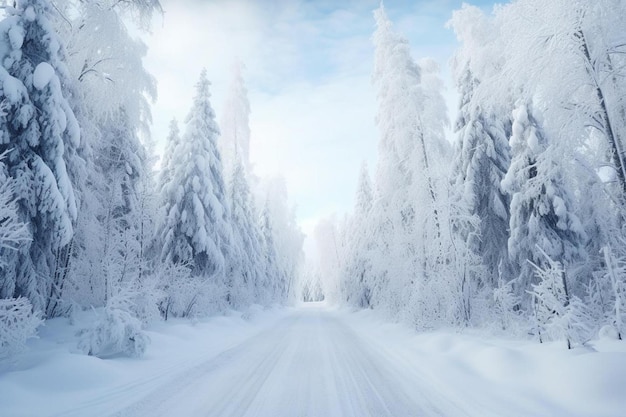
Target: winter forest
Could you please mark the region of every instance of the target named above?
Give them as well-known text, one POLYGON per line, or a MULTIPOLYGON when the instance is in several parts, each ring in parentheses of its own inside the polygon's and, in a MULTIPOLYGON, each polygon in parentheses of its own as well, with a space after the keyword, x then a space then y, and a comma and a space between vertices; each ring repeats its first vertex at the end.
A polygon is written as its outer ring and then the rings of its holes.
POLYGON ((497 8, 490 15, 469 4, 454 12, 448 24, 461 43, 451 63, 460 99, 457 119, 453 121, 454 142, 446 141, 447 118, 438 66, 430 59, 415 61, 406 40, 396 32, 382 7, 375 12, 373 84, 377 90, 380 138, 377 165, 371 178, 367 165, 362 166, 352 213, 339 220, 332 218, 321 222, 314 232, 322 258, 316 273, 306 277, 310 298, 325 297, 357 307, 383 310, 388 316, 422 330, 450 327, 484 327, 515 334, 532 334, 539 340, 564 340, 568 347, 588 341, 602 330, 621 339, 624 331, 626 284, 624 227, 626 180, 625 48, 623 20, 626 10, 624 1, 580 2, 519 0, 497 8))
POLYGON ((283 179, 257 176, 250 154, 255 135, 248 122, 255 103, 249 100, 245 62, 230 63, 231 79, 219 116, 214 110, 210 72, 198 66, 185 120, 172 119, 161 152, 151 134, 151 107, 160 85, 144 66, 147 47, 137 34, 149 35, 155 16, 168 16, 159 0, 18 0, 3 7, 0 30, 0 361, 13 360, 55 319, 74 321, 88 312, 93 318, 74 335, 74 350, 85 355, 104 358, 114 355, 141 357, 152 348, 147 331, 157 323, 205 318, 320 301, 343 309, 374 311, 386 320, 423 332, 469 329, 503 337, 545 343, 555 342, 563 353, 601 337, 623 340, 626 324, 626 5, 623 0, 516 0, 487 9, 466 4, 452 13, 447 26, 459 43, 448 63, 413 55, 410 43, 380 4, 373 13, 371 40, 371 87, 376 96, 377 156, 375 167, 363 162, 351 211, 319 220, 312 236, 318 256, 307 260, 304 248, 305 237, 283 179), (442 71, 449 64, 459 100, 457 109, 447 108, 442 71))
POLYGON ((151 120, 150 100, 156 93, 156 81, 143 68, 144 45, 130 34, 126 21, 147 25, 153 13, 163 13, 158 0, 118 1, 69 1, 28 0, 7 8, 1 25, 2 83, 2 189, 2 221, 0 225, 0 317, 3 354, 16 349, 34 332, 40 320, 70 315, 77 309, 104 307, 101 320, 85 331, 80 348, 94 356, 112 344, 132 355, 140 355, 145 348, 140 328, 151 320, 214 314, 228 308, 239 309, 253 304, 285 303, 295 297, 294 282, 301 257, 302 236, 295 222, 280 181, 263 182, 252 173, 248 157, 250 134, 247 124, 249 104, 240 70, 234 71, 225 114, 219 124, 211 104, 210 84, 205 71, 200 72, 186 121, 172 120, 165 151, 158 171, 147 128, 151 120))

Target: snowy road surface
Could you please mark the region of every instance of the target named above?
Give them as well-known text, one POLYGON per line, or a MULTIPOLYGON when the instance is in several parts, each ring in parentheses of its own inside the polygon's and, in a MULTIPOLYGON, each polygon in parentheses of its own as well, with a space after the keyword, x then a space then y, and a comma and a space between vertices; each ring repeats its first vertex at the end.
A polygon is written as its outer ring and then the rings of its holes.
POLYGON ((436 405, 442 403, 441 399, 429 397, 429 383, 416 371, 386 357, 385 352, 364 340, 338 315, 318 307, 310 307, 297 310, 272 328, 202 363, 165 384, 135 404, 117 413, 117 416, 357 416, 419 416, 464 415, 461 411, 449 405, 444 409, 436 405))

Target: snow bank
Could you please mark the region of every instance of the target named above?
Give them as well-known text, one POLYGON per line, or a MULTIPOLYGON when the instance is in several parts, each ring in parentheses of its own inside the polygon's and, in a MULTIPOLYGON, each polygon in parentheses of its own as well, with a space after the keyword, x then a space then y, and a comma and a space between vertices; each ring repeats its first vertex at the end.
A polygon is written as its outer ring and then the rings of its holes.
POLYGON ((152 341, 143 358, 139 359, 119 356, 103 359, 82 354, 77 347, 78 338, 77 333, 97 321, 99 312, 94 311, 77 314, 72 325, 64 318, 50 319, 40 331, 39 339, 31 340, 28 344, 28 350, 14 358, 15 362, 10 369, 0 369, 0 416, 22 417, 69 416, 78 417, 108 415, 128 406, 171 379, 190 370, 196 365, 267 329, 289 312, 284 309, 260 310, 255 306, 252 314, 232 312, 227 316, 220 316, 193 322, 175 319, 154 324, 146 333, 152 341))
POLYGON ((413 367, 427 377, 435 390, 456 401, 460 407, 477 416, 516 416, 618 417, 626 415, 626 342, 607 338, 591 342, 586 346, 568 350, 564 341, 540 344, 531 340, 510 340, 498 338, 477 331, 441 331, 418 333, 403 325, 390 323, 371 310, 352 313, 343 310, 339 313, 344 315, 354 328, 371 343, 408 367, 413 367))

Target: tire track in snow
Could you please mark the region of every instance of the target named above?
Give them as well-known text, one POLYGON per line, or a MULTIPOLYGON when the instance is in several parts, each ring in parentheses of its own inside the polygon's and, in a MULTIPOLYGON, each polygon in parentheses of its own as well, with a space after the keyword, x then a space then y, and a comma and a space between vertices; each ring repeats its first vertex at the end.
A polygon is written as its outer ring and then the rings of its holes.
MULTIPOLYGON (((175 374, 167 381, 159 380, 159 386, 132 405, 120 411, 108 414, 118 417, 201 416, 290 417, 337 416, 356 417, 377 416, 462 416, 466 414, 429 385, 428 381, 415 368, 385 352, 383 343, 369 343, 334 312, 317 307, 298 310, 269 329, 217 355, 182 373, 175 374)), ((138 394, 148 391, 137 386, 126 386, 130 390, 137 390, 138 394)), ((87 403, 81 410, 85 413, 89 408, 87 403)), ((112 397, 100 399, 106 402, 116 397, 112 397)))

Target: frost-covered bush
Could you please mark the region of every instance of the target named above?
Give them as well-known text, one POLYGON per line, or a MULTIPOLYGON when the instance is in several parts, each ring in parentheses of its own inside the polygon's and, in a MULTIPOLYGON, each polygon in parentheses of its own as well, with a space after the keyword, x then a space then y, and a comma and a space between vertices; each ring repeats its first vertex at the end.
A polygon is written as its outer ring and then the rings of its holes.
POLYGON ((134 289, 130 291, 130 302, 129 309, 142 323, 147 324, 160 320, 161 316, 159 306, 162 301, 166 296, 164 292, 159 286, 159 277, 152 275, 146 277, 140 282, 135 283, 134 289))
POLYGON ((178 317, 183 317, 188 316, 195 306, 197 298, 197 284, 191 275, 189 267, 185 264, 166 263, 160 264, 160 268, 155 268, 155 276, 158 282, 158 288, 164 294, 158 304, 158 308, 162 317, 166 320, 171 316, 178 317))
POLYGON ((603 280, 609 284, 610 291, 608 299, 609 303, 608 310, 606 314, 608 322, 614 327, 617 332, 617 336, 621 341, 626 331, 626 257, 622 256, 616 256, 609 247, 604 247, 603 250, 606 268, 606 272, 603 280))
POLYGON ((132 305, 131 301, 133 293, 123 291, 110 299, 99 317, 92 326, 79 332, 80 339, 78 345, 79 350, 91 356, 107 357, 119 354, 134 357, 139 357, 143 355, 150 341, 149 337, 142 331, 142 322, 132 312, 132 305))
POLYGON ((536 274, 540 281, 537 285, 532 285, 533 290, 529 292, 533 297, 533 304, 536 329, 541 343, 547 338, 553 340, 566 340, 569 349, 575 343, 582 343, 588 338, 590 331, 588 324, 589 320, 589 314, 585 305, 579 298, 568 293, 566 284, 565 271, 560 263, 548 258, 548 266, 541 268, 535 265, 536 274))
POLYGON ((494 311, 502 330, 507 330, 519 319, 520 313, 518 307, 520 303, 520 297, 516 296, 513 290, 513 281, 505 282, 500 278, 498 282, 498 287, 494 288, 493 293, 494 311))
POLYGON ((200 315, 209 315, 217 312, 226 310, 228 306, 226 299, 226 288, 222 285, 211 283, 208 279, 201 277, 193 276, 178 271, 179 274, 170 276, 163 288, 166 296, 160 304, 161 313, 166 320, 169 316, 178 317, 192 317, 200 315))
POLYGON ((35 337, 37 329, 43 322, 38 314, 33 312, 32 305, 25 297, 18 298, 0 299, 0 359, 5 358, 23 349, 26 341, 30 338, 35 337))

